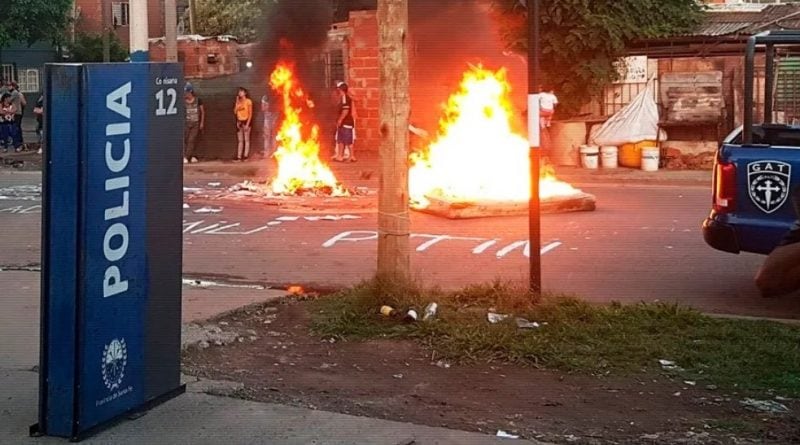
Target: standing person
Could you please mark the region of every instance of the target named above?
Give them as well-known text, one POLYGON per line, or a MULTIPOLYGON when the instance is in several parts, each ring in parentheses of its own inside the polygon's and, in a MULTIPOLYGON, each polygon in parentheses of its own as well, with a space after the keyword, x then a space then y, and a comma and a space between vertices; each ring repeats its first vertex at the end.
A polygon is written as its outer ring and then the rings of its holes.
POLYGON ((0 147, 3 153, 7 153, 9 148, 9 140, 11 143, 11 148, 15 148, 19 152, 22 145, 22 138, 15 121, 16 109, 13 103, 11 93, 5 93, 0 98, 0 147))
POLYGON ((276 127, 278 118, 278 114, 274 103, 268 92, 261 97, 261 110, 263 117, 263 156, 267 157, 272 156, 275 144, 277 129, 276 127))
POLYGON ((234 112, 236 119, 238 145, 236 161, 239 162, 249 158, 250 146, 250 135, 252 127, 253 109, 253 105, 248 92, 244 87, 239 87, 234 108, 234 112))
POLYGON ((355 121, 356 113, 353 101, 348 92, 348 85, 344 82, 340 82, 336 85, 339 96, 339 115, 337 120, 336 141, 334 160, 339 162, 346 161, 357 162, 354 151, 355 131, 355 121))
POLYGON ((199 161, 195 155, 197 140, 200 133, 204 130, 205 114, 205 110, 203 102, 195 93, 191 83, 187 83, 185 87, 185 106, 186 112, 184 132, 184 163, 195 163, 199 161))
POLYGON ((555 109, 559 102, 557 97, 554 93, 553 88, 549 87, 546 89, 542 88, 540 95, 540 124, 541 128, 548 128, 551 126, 552 118, 555 112, 555 109))
MULTIPOLYGON (((24 110, 27 105, 26 99, 23 93, 19 91, 18 85, 15 81, 9 82, 9 92, 11 95, 12 102, 15 108, 14 123, 17 127, 17 131, 21 138, 22 132, 22 123, 24 110)), ((21 151, 23 144, 21 143, 16 148, 17 152, 21 151)))
POLYGON ((44 141, 43 136, 43 124, 44 102, 44 98, 41 94, 38 99, 34 108, 34 113, 36 117, 37 123, 37 127, 36 132, 38 139, 39 147, 38 154, 42 154, 44 141))

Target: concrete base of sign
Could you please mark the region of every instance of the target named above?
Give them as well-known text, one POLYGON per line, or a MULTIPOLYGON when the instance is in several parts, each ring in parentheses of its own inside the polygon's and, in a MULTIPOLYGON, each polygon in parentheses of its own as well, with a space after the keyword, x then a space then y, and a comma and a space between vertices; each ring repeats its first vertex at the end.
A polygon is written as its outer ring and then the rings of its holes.
MULTIPOLYGON (((528 202, 512 201, 464 201, 454 202, 439 198, 428 198, 431 204, 427 207, 413 209, 421 212, 451 219, 467 219, 488 217, 528 215, 528 202)), ((587 211, 592 211, 596 209, 596 196, 582 192, 573 195, 548 198, 541 201, 541 213, 548 214, 587 211)))

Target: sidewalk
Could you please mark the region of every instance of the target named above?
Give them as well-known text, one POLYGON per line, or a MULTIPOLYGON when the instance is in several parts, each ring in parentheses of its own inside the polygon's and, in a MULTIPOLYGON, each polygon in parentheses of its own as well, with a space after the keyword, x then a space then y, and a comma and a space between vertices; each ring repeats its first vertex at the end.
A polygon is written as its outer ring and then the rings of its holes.
MULTIPOLYGON (((411 444, 420 445, 435 444, 470 445, 510 443, 519 444, 535 444, 539 442, 502 439, 487 435, 325 412, 317 410, 254 402, 206 394, 216 383, 189 378, 187 393, 156 408, 137 420, 125 420, 116 426, 82 442, 86 444, 126 444, 137 445, 145 443, 174 444, 325 444, 411 444)), ((30 272, 0 272, 0 286, 5 290, 0 311, 0 389, 0 444, 59 444, 67 441, 53 438, 28 438, 28 427, 37 421, 38 375, 32 368, 38 363, 39 295, 39 274, 30 272)), ((283 291, 227 288, 198 288, 184 286, 184 323, 204 320, 217 314, 250 304, 283 296, 283 291)))

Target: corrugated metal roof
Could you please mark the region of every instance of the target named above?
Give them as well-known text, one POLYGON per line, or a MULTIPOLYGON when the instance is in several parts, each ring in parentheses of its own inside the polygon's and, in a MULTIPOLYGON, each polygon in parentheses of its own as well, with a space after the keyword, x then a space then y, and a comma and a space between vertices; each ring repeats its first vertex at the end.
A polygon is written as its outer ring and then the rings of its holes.
POLYGON ((715 37, 735 35, 751 35, 762 31, 780 29, 800 29, 800 4, 783 4, 769 5, 760 10, 711 10, 706 13, 705 21, 694 31, 687 34, 689 36, 696 36, 715 37))
POLYGON ((749 27, 751 23, 706 23, 700 28, 691 33, 690 35, 703 36, 710 36, 712 37, 730 35, 749 27))

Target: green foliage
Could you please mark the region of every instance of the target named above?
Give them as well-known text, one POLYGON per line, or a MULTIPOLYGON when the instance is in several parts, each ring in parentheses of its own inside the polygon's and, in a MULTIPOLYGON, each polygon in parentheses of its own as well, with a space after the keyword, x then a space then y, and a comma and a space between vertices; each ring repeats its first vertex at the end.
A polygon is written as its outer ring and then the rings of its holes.
MULTIPOLYGON (((663 38, 689 31, 703 19, 703 6, 695 0, 539 0, 541 15, 541 62, 543 82, 556 88, 564 111, 569 114, 575 113, 592 96, 598 93, 618 76, 613 63, 625 54, 625 47, 636 39, 663 38)), ((500 26, 501 36, 509 49, 527 55, 527 11, 521 0, 493 0, 493 12, 500 26)))
POLYGON ((239 0, 235 1, 223 0, 195 0, 195 20, 198 34, 210 36, 223 35, 234 35, 242 42, 251 42, 258 36, 258 29, 265 7, 276 0, 239 0))
POLYGON ((373 280, 315 301, 311 307, 313 332, 324 337, 351 340, 386 339, 410 339, 420 343, 445 359, 463 362, 500 362, 600 375, 665 374, 675 379, 696 381, 700 385, 715 384, 725 389, 757 394, 773 391, 785 396, 800 397, 800 328, 766 321, 743 321, 710 318, 692 309, 672 304, 598 305, 559 295, 545 295, 540 304, 533 304, 525 290, 499 282, 447 292, 373 280), (430 300, 440 304, 436 319, 429 322, 406 323, 379 315, 379 306, 387 303, 402 313, 410 307, 420 312, 430 300), (538 329, 518 329, 514 316, 541 323, 538 329), (487 311, 513 315, 495 325, 487 322, 487 311), (658 362, 663 359, 675 362, 675 366, 665 368, 658 362))
POLYGON ((57 43, 63 42, 66 28, 70 20, 69 14, 72 4, 72 0, 3 0, 0 4, 0 48, 4 47, 14 41, 24 42, 30 44, 41 41, 57 43))
MULTIPOLYGON (((74 43, 69 47, 70 61, 80 63, 103 62, 103 37, 102 33, 80 33, 76 34, 74 43)), ((125 61, 128 56, 128 52, 119 39, 113 32, 109 32, 110 62, 117 62, 125 61)))

